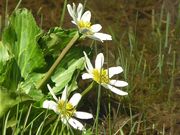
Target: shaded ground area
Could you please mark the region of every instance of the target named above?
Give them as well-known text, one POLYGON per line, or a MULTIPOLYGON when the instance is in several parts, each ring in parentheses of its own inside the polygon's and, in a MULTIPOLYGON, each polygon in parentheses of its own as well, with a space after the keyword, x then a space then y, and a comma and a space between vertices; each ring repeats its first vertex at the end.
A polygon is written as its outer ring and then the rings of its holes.
MULTIPOLYGON (((155 123, 159 129, 164 129, 167 134, 170 133, 176 135, 180 134, 180 65, 180 34, 178 20, 180 21, 180 12, 178 15, 178 8, 179 4, 178 0, 157 0, 159 1, 151 0, 144 1, 132 0, 113 0, 109 1, 101 0, 92 0, 86 2, 86 7, 92 11, 93 16, 92 20, 97 23, 101 23, 103 27, 103 31, 109 33, 113 34, 114 41, 106 43, 107 47, 99 46, 98 49, 106 52, 108 47, 109 53, 109 64, 112 65, 117 64, 115 60, 118 54, 118 44, 122 43, 124 47, 129 47, 129 35, 126 33, 132 32, 135 36, 135 40, 138 45, 138 50, 142 50, 143 46, 145 45, 145 57, 149 65, 151 65, 150 68, 153 68, 154 62, 154 55, 155 53, 151 45, 155 42, 150 38, 151 34, 151 31, 156 31, 156 27, 159 22, 157 21, 161 15, 163 6, 164 7, 163 14, 161 22, 161 29, 164 33, 166 29, 167 20, 166 15, 168 13, 170 14, 169 39, 169 44, 171 47, 171 49, 176 51, 176 69, 174 72, 174 78, 172 91, 171 102, 169 106, 165 103, 168 99, 168 93, 166 90, 168 86, 169 82, 164 82, 162 88, 165 91, 159 91, 158 94, 156 92, 152 93, 146 91, 146 87, 148 84, 148 82, 152 82, 154 85, 158 85, 158 80, 154 80, 148 79, 146 81, 141 78, 140 73, 135 76, 136 85, 135 90, 132 94, 131 100, 126 101, 122 100, 126 104, 130 104, 134 112, 138 112, 137 119, 141 119, 142 116, 141 111, 145 110, 148 121, 152 124, 155 123)), ((38 23, 43 29, 47 30, 51 27, 58 26, 60 25, 60 20, 64 3, 64 0, 22 0, 20 7, 25 7, 31 10, 35 17, 38 23)), ((118 127, 129 118, 126 116, 117 116, 114 119, 114 128, 118 127)), ((170 72, 168 68, 172 61, 172 57, 170 54, 169 59, 169 65, 167 64, 163 70, 163 76, 168 80, 170 72)), ((66 11, 63 27, 73 27, 70 21, 70 17, 66 11)), ((9 0, 8 7, 9 14, 16 6, 17 0, 9 0)), ((5 10, 5 0, 3 0, 0 6, 1 10, 0 11, 1 15, 3 15, 5 10)), ((159 78, 157 74, 153 74, 156 79, 159 78)), ((73 0, 69 0, 68 3, 74 2, 73 0)), ((115 97, 116 102, 120 99, 115 97)), ((75 2, 80 2, 84 3, 84 1, 76 1, 75 2)))

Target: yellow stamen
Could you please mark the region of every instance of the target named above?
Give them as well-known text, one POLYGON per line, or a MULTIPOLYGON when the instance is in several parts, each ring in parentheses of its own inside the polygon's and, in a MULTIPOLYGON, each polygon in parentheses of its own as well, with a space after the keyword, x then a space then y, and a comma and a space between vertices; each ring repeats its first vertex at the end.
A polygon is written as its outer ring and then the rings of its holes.
POLYGON ((85 22, 81 20, 77 22, 79 23, 78 24, 79 28, 83 28, 90 29, 91 25, 91 22, 85 22))
POLYGON ((64 117, 72 117, 74 115, 75 111, 76 111, 74 107, 71 103, 63 101, 64 100, 60 100, 58 103, 58 110, 61 116, 62 115, 64 117))
POLYGON ((97 83, 102 84, 100 83, 105 83, 105 84, 109 83, 110 80, 109 79, 108 75, 107 70, 101 69, 102 70, 94 69, 93 68, 92 75, 93 73, 93 78, 97 83))

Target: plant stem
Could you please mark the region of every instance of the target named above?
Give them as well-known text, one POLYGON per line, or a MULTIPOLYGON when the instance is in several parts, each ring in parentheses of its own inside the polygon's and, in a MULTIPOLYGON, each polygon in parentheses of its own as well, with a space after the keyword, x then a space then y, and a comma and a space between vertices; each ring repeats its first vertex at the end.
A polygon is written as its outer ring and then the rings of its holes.
POLYGON ((51 135, 54 135, 55 133, 55 131, 57 127, 58 123, 60 119, 60 115, 59 115, 57 120, 56 120, 52 133, 51 131, 51 135))
POLYGON ((108 124, 109 130, 109 134, 112 135, 112 131, 111 118, 111 105, 110 98, 110 94, 108 94, 108 124))
POLYGON ((4 27, 8 26, 8 16, 9 18, 8 11, 8 4, 9 0, 5 0, 5 20, 4 24, 5 22, 4 27))
POLYGON ((19 1, 14 10, 17 10, 19 7, 22 1, 23 0, 19 0, 19 1))
POLYGON ((50 77, 54 71, 55 69, 58 65, 62 59, 72 46, 77 40, 79 37, 79 33, 77 32, 71 40, 63 50, 60 54, 59 56, 49 70, 46 74, 44 78, 42 80, 37 87, 37 89, 40 89, 47 81, 50 77))
POLYGON ((173 55, 173 61, 172 65, 173 63, 172 67, 171 74, 170 86, 168 94, 168 103, 170 106, 171 101, 172 93, 173 88, 174 90, 174 75, 176 63, 176 53, 174 50, 173 55))
POLYGON ((3 130, 2 134, 5 135, 6 135, 7 126, 8 120, 10 114, 10 110, 9 110, 3 123, 3 125, 4 125, 2 130, 3 130))
POLYGON ((94 83, 94 81, 80 94, 83 96, 89 92, 93 87, 94 83))
POLYGON ((95 120, 96 130, 96 134, 98 134, 99 130, 98 132, 99 128, 98 130, 99 117, 100 107, 100 103, 101 99, 100 101, 101 97, 101 85, 99 85, 98 89, 98 93, 97 106, 96 116, 95 120))
POLYGON ((64 4, 61 16, 60 23, 60 27, 62 27, 64 20, 65 11, 66 11, 67 0, 64 0, 64 4))

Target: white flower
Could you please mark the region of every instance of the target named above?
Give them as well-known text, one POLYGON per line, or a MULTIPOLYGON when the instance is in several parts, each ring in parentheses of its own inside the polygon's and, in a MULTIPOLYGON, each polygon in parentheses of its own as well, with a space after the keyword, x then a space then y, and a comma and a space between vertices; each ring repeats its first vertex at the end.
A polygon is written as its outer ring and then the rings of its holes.
POLYGON ((51 100, 50 101, 46 100, 43 103, 43 108, 51 109, 52 110, 56 113, 60 115, 61 119, 61 121, 65 124, 69 123, 73 128, 81 130, 85 130, 85 129, 81 122, 72 117, 75 117, 81 119, 89 119, 93 118, 92 114, 86 112, 76 111, 76 107, 79 102, 81 98, 81 94, 77 93, 72 96, 68 102, 67 97, 67 88, 66 86, 62 94, 61 98, 57 98, 54 93, 50 86, 48 85, 47 85, 49 90, 55 101, 55 102, 51 100))
POLYGON ((76 25, 77 25, 78 28, 80 33, 92 39, 97 40, 103 42, 105 40, 112 40, 112 39, 111 35, 103 33, 98 32, 102 29, 102 26, 99 24, 97 24, 91 25, 90 18, 91 20, 91 12, 89 11, 87 11, 83 13, 83 8, 84 8, 82 4, 80 2, 77 8, 76 9, 76 4, 75 6, 74 2, 72 7, 69 3, 67 6, 68 11, 73 20, 72 23, 76 25))
POLYGON ((104 63, 104 55, 101 53, 98 54, 95 61, 95 67, 94 69, 86 53, 84 52, 85 57, 86 61, 86 66, 85 66, 88 73, 84 73, 82 76, 82 79, 93 79, 95 81, 99 84, 106 88, 111 90, 113 92, 119 95, 127 95, 128 93, 121 90, 117 88, 115 87, 117 87, 124 87, 128 85, 128 83, 124 81, 109 79, 113 76, 122 72, 124 70, 119 66, 115 67, 111 67, 108 69, 103 69, 102 67, 104 63))

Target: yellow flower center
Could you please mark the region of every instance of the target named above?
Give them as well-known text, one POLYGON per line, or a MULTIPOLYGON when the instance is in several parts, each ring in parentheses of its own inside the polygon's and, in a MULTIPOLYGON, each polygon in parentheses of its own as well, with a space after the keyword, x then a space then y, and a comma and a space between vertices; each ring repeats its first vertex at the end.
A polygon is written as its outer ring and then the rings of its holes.
POLYGON ((90 29, 91 25, 91 22, 85 22, 81 20, 77 22, 79 23, 78 24, 79 28, 84 29, 90 29))
POLYGON ((58 111, 61 113, 59 114, 63 116, 61 117, 72 117, 74 115, 75 111, 76 111, 74 107, 71 103, 63 101, 64 100, 60 100, 58 103, 58 111))
POLYGON ((105 83, 105 84, 109 83, 110 80, 109 79, 108 75, 107 70, 101 69, 102 70, 94 69, 93 68, 92 75, 93 73, 93 78, 97 83, 102 84, 100 83, 105 83))

